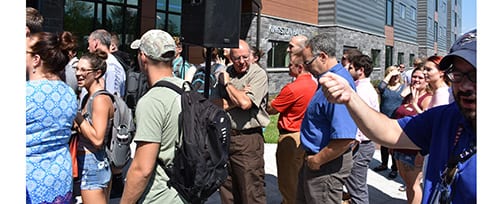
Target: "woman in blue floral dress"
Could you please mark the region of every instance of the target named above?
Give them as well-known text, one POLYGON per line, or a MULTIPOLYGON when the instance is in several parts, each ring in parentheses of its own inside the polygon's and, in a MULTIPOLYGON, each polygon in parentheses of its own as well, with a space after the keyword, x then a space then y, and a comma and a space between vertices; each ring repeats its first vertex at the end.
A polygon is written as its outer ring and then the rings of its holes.
POLYGON ((61 80, 59 74, 65 67, 69 60, 67 47, 56 34, 45 32, 32 34, 26 43, 26 74, 27 78, 26 87, 26 203, 72 203, 72 190, 73 186, 72 169, 72 163, 68 145, 71 133, 71 129, 77 110, 77 98, 73 90, 61 80))

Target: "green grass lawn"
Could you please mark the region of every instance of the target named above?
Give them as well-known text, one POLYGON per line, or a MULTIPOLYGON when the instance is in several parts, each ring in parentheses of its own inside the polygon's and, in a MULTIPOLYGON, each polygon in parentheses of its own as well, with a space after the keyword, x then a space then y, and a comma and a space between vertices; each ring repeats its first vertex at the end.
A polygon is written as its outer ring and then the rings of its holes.
POLYGON ((279 133, 277 127, 278 114, 274 115, 270 115, 270 121, 269 125, 265 128, 264 135, 265 143, 277 143, 279 135, 279 133))

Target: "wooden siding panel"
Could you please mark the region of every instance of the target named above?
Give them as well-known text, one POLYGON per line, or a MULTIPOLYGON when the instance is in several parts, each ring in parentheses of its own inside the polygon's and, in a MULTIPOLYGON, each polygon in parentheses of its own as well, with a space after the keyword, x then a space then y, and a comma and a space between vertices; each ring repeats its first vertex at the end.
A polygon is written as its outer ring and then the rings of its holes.
POLYGON ((262 0, 263 9, 262 10, 262 14, 267 15, 273 16, 286 19, 303 22, 311 24, 318 24, 318 0, 262 0))

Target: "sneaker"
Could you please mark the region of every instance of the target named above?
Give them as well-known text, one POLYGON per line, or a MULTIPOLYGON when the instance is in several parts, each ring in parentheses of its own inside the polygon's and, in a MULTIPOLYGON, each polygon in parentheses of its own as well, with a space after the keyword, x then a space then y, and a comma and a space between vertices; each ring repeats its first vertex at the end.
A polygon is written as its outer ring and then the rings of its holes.
POLYGON ((378 172, 383 171, 388 169, 388 167, 383 165, 381 165, 379 166, 374 168, 373 170, 376 172, 378 172))
POLYGON ((398 173, 397 171, 392 170, 388 175, 389 178, 393 179, 397 177, 398 173))

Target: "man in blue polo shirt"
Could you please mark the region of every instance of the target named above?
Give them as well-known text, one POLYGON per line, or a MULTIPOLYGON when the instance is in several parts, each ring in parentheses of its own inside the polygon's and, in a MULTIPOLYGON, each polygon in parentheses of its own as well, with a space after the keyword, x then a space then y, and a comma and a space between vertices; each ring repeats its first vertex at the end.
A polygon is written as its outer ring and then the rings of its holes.
MULTIPOLYGON (((329 103, 323 94, 321 89, 317 89, 306 110, 300 129, 300 138, 301 144, 307 155, 299 174, 296 203, 342 203, 343 184, 345 180, 350 174, 353 165, 351 147, 355 143, 357 128, 354 122, 350 116, 348 110, 344 104, 335 104, 329 103)), ((345 80, 349 81, 349 86, 355 90, 355 85, 353 79, 350 74, 337 60, 335 56, 335 42, 333 34, 329 33, 322 33, 306 41, 306 45, 302 52, 306 67, 308 71, 318 78, 326 73, 335 73, 341 75, 345 80)))
POLYGON ((427 172, 424 182, 423 198, 422 203, 476 203, 476 86, 476 45, 477 36, 476 29, 462 35, 453 45, 448 55, 444 57, 440 63, 440 69, 445 71, 446 78, 451 82, 455 102, 448 105, 439 106, 428 110, 421 114, 396 120, 390 119, 368 107, 349 85, 344 78, 334 74, 326 74, 319 80, 324 94, 330 102, 344 104, 348 107, 351 115, 361 130, 370 138, 380 144, 394 148, 420 149, 423 155, 429 154, 427 172))

